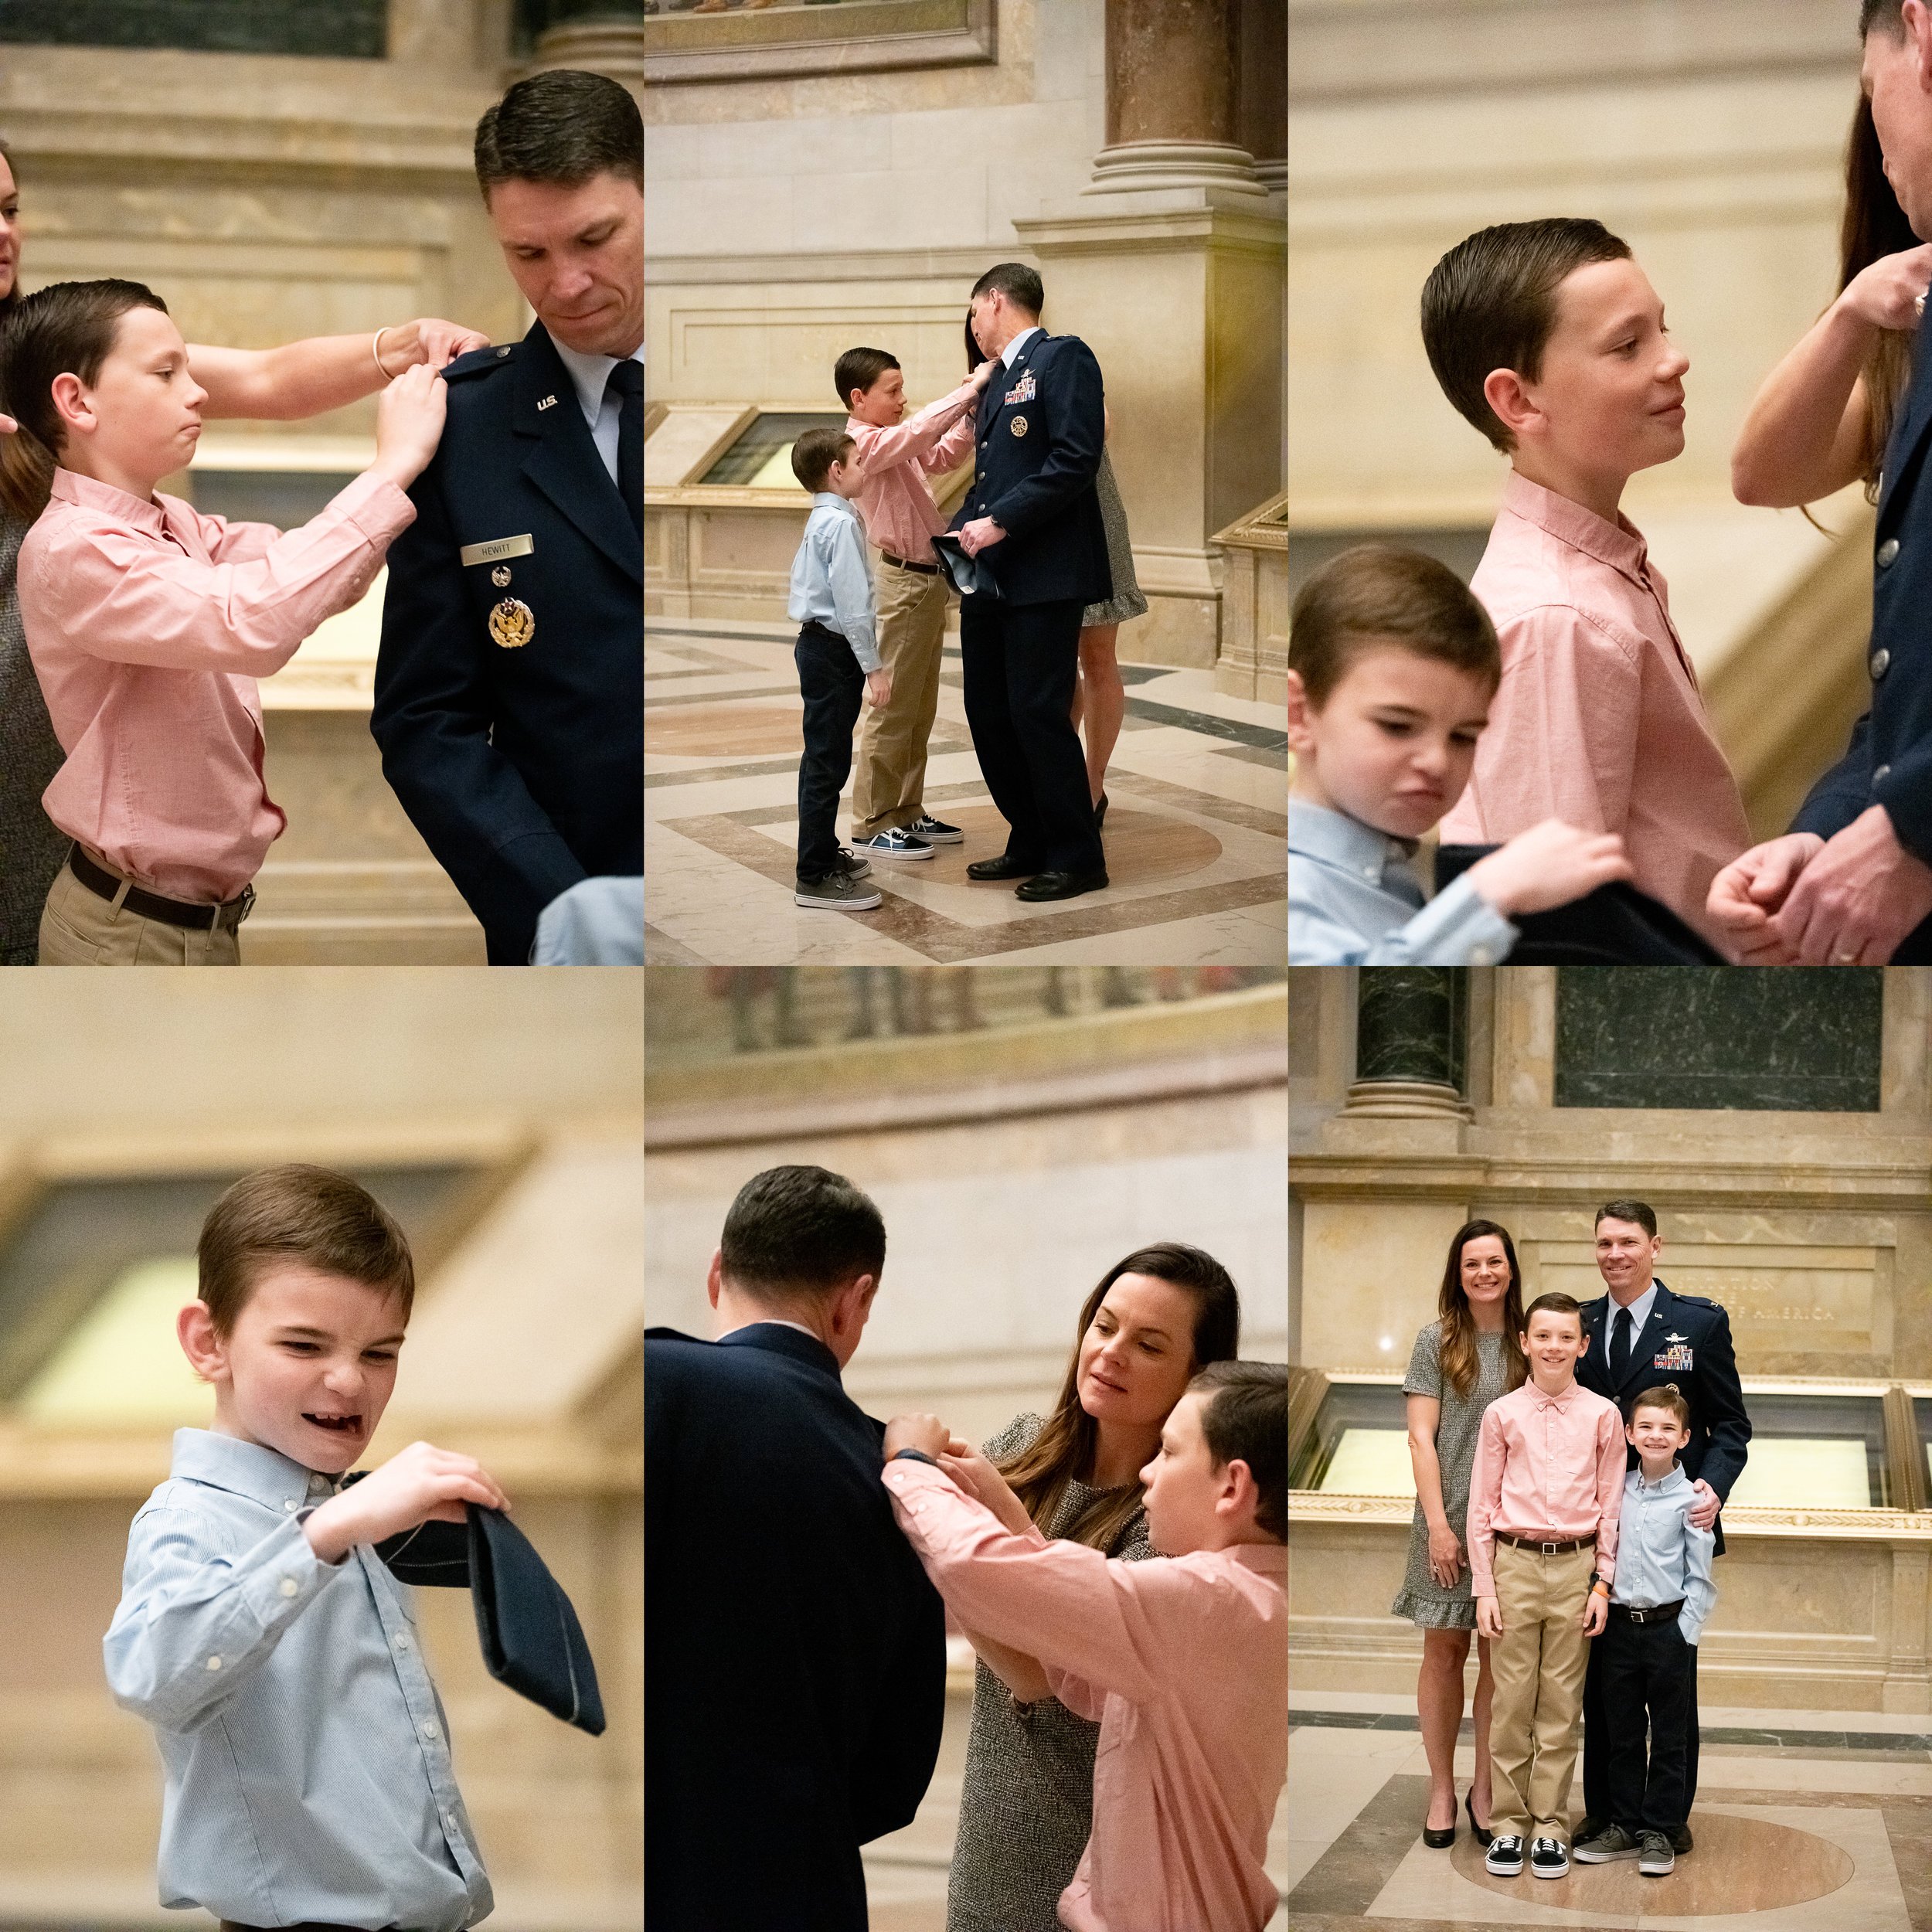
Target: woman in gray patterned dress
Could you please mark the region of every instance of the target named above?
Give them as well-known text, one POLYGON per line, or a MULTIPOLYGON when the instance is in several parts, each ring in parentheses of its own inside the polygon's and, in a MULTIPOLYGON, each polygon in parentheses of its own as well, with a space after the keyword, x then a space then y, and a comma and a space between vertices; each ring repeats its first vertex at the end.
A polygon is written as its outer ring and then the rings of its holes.
MULTIPOLYGON (((1453 1760, 1464 1706, 1464 1672, 1475 1617, 1466 1543, 1470 1484, 1481 1415, 1491 1402, 1522 1383, 1527 1371, 1519 1339, 1522 1324, 1520 1275, 1510 1235, 1498 1224, 1481 1219, 1468 1222, 1451 1240, 1440 1292, 1438 1318, 1420 1331, 1403 1386, 1417 1495, 1404 1583, 1391 1609, 1421 1628, 1424 1648, 1417 1689, 1418 1716, 1431 1779, 1424 1842, 1438 1849, 1452 1843, 1457 1821, 1453 1760)), ((1474 1703, 1475 1770, 1467 1801, 1471 1828, 1487 1843, 1490 1790, 1489 1725, 1493 1689, 1488 1640, 1478 1638, 1478 1676, 1474 1703)))
MULTIPOLYGON (((17 553, 31 520, 0 509, 0 965, 32 965, 37 961, 39 922, 48 893, 70 850, 70 840, 47 820, 39 801, 63 760, 28 651, 16 590, 17 553)), ((434 359, 436 366, 488 342, 487 336, 435 318, 422 318, 366 335, 311 338, 264 352, 189 345, 195 379, 209 393, 202 417, 299 420, 371 395, 416 362, 434 359)), ((9 147, 0 140, 0 321, 15 301, 22 242, 18 185, 9 147)), ((14 434, 14 420, 0 414, 0 434, 14 434)))
MULTIPOLYGON (((1076 1539, 1128 1561, 1150 1556, 1137 1473, 1155 1453, 1166 1417, 1198 1369, 1239 1352, 1239 1296, 1225 1268, 1200 1250, 1165 1242, 1135 1250, 1110 1270, 1082 1307, 1076 1346, 1053 1415, 1021 1414, 958 1473, 983 1495, 1003 1480, 1046 1536, 1076 1539)), ((947 1932, 1060 1932, 1056 1902, 1073 1876, 1092 1828, 1094 1765, 1100 1726, 1068 1711, 1049 1694, 1039 1664, 968 1631, 978 1655, 975 1701, 949 1885, 947 1932)))
POLYGON ((1120 624, 1146 612, 1149 607, 1137 583, 1125 512, 1104 444, 1095 483, 1107 542, 1113 590, 1111 598, 1084 609, 1079 638, 1079 667, 1071 716, 1077 728, 1083 728, 1090 790, 1097 824, 1104 823, 1107 806, 1105 774, 1124 722, 1125 693, 1116 654, 1120 624))

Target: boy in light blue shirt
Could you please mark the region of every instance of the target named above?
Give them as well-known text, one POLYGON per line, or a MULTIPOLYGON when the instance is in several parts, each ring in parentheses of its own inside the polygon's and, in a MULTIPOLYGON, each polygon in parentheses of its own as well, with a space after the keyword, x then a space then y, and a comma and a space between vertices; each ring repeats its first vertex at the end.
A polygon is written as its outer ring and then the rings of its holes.
POLYGON ((492 1910, 492 1889, 454 1778, 446 1717, 420 1648, 410 1588, 396 1582, 372 1546, 429 1520, 464 1522, 465 1502, 507 1510, 502 1489, 474 1461, 417 1442, 349 1487, 339 1481, 371 1439, 392 1393, 414 1285, 408 1243, 387 1213, 355 1182, 319 1168, 294 1165, 246 1175, 216 1202, 199 1237, 199 1295, 177 1318, 182 1351, 216 1394, 213 1428, 176 1431, 171 1475, 137 1513, 130 1534, 122 1597, 103 1647, 114 1700, 153 1726, 165 1771, 158 1880, 164 1907, 205 1907, 230 1932, 277 1926, 462 1932, 492 1910))
POLYGON ((850 773, 853 733, 863 697, 877 708, 889 702, 893 682, 876 645, 875 597, 862 525, 851 502, 866 485, 866 471, 852 437, 842 430, 808 430, 794 444, 791 461, 798 481, 812 496, 812 508, 791 574, 788 614, 802 624, 794 651, 804 708, 803 749, 798 779, 798 844, 794 903, 803 906, 857 911, 880 906, 882 894, 862 883, 870 870, 869 861, 841 849, 835 831, 838 798, 850 773))
POLYGON ((1715 1532, 1694 1528, 1687 1519, 1697 1495, 1677 1459, 1690 1435, 1689 1402, 1674 1383, 1641 1390, 1632 1401, 1626 1434, 1640 1461, 1626 1475, 1607 1624, 1596 1642, 1604 1647, 1602 1658, 1611 1822, 1604 1833, 1575 1847, 1577 1860, 1593 1864, 1636 1857, 1642 1876, 1665 1876, 1675 1868, 1672 1838, 1687 1822, 1693 1652, 1716 1599, 1713 1572, 1715 1532))

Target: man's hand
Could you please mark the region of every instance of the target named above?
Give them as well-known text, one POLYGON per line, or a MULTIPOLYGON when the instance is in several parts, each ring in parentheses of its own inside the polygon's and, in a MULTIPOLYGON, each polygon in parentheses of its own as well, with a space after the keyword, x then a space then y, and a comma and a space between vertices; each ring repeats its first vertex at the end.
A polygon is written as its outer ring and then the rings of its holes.
POLYGON ((488 335, 441 318, 420 318, 385 332, 383 345, 383 360, 387 366, 396 366, 399 352, 407 352, 403 366, 424 362, 437 369, 460 355, 490 345, 488 335))
POLYGON ((1932 913, 1932 869, 1900 845, 1886 808, 1873 804, 1834 837, 1801 869, 1769 927, 1796 962, 1808 964, 1885 964, 1908 933, 1932 913))
POLYGON ((1032 1523, 1027 1512, 1000 1471, 967 1440, 954 1436, 938 1459, 940 1466, 967 1494, 973 1496, 998 1519, 1004 1527, 1016 1534, 1025 1534, 1032 1523))
POLYGON ((866 674, 865 683, 866 701, 876 709, 882 709, 889 702, 892 690, 892 674, 889 668, 883 667, 879 670, 866 674))
POLYGON ((1715 876, 1707 896, 1706 912, 1721 926, 1743 964, 1779 964, 1792 963, 1784 941, 1770 927, 1771 917, 1780 910, 1802 870, 1825 846, 1824 839, 1812 833, 1791 833, 1752 847, 1715 876))
POLYGON ((1478 1596, 1475 1599, 1476 1628, 1480 1636, 1494 1640, 1501 1637, 1504 1628, 1498 1600, 1495 1596, 1478 1596))
POLYGON ((1722 1507, 1722 1500, 1709 1483, 1700 1478, 1692 1485, 1699 1501, 1686 1512, 1687 1521, 1694 1527, 1702 1531, 1710 1530, 1715 1524, 1722 1507))
POLYGON ((903 1449, 915 1449, 937 1461, 952 1440, 951 1433, 938 1417, 923 1413, 910 1413, 893 1417, 887 1427, 884 1440, 884 1457, 889 1461, 903 1449))
POLYGON ((1583 1634, 1587 1637, 1594 1637, 1601 1634, 1606 1628, 1607 1621, 1608 1597, 1607 1592, 1593 1587, 1588 1595, 1581 1621, 1583 1634))
POLYGON ((511 1506, 501 1487, 475 1460, 418 1441, 399 1453, 372 1474, 320 1506, 303 1526, 318 1558, 333 1564, 356 1543, 376 1543, 430 1520, 464 1522, 467 1502, 508 1512, 511 1506))
POLYGON ((961 546, 969 556, 975 556, 982 550, 1002 540, 1008 533, 995 520, 988 516, 971 520, 961 527, 957 534, 961 546))

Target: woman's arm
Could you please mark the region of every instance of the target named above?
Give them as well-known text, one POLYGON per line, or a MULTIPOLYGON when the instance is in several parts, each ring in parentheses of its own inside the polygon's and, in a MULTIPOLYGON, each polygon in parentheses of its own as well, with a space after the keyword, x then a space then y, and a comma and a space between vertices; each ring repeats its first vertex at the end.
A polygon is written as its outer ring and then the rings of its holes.
POLYGON ((1017 1701, 1025 1703, 1036 1702, 1052 1695, 1044 1669, 1035 1658, 968 1628, 963 1631, 978 1656, 986 1664, 1017 1701))
POLYGON ((420 318, 380 330, 381 366, 374 353, 376 336, 372 334, 310 338, 259 352, 191 344, 187 349, 191 373, 209 393, 205 417, 291 420, 312 417, 370 395, 410 367, 427 361, 438 369, 454 357, 488 344, 487 336, 440 318, 420 318))
POLYGON ((1859 479, 1866 468, 1870 409, 1861 372, 1880 331, 1912 332, 1918 324, 1914 304, 1932 279, 1932 244, 1882 257, 1857 275, 1766 379, 1751 406, 1731 459, 1733 493, 1742 503, 1787 508, 1820 499, 1859 479))

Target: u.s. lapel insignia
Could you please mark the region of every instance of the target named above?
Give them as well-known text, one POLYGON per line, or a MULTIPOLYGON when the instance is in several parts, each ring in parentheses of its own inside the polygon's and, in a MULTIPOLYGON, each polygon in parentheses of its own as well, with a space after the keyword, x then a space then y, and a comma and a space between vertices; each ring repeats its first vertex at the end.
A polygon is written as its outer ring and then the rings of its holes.
POLYGON ((1023 437, 1027 433, 1029 426, 1026 417, 1021 416, 1012 419, 1010 427, 1012 434, 1016 437, 1023 437))
POLYGON ((557 398, 555 394, 551 394, 540 400, 536 405, 537 411, 541 412, 556 404, 557 398))
POLYGON ((522 648, 534 637, 535 617, 529 607, 519 599, 506 597, 492 610, 488 625, 493 640, 498 646, 508 649, 522 648))

